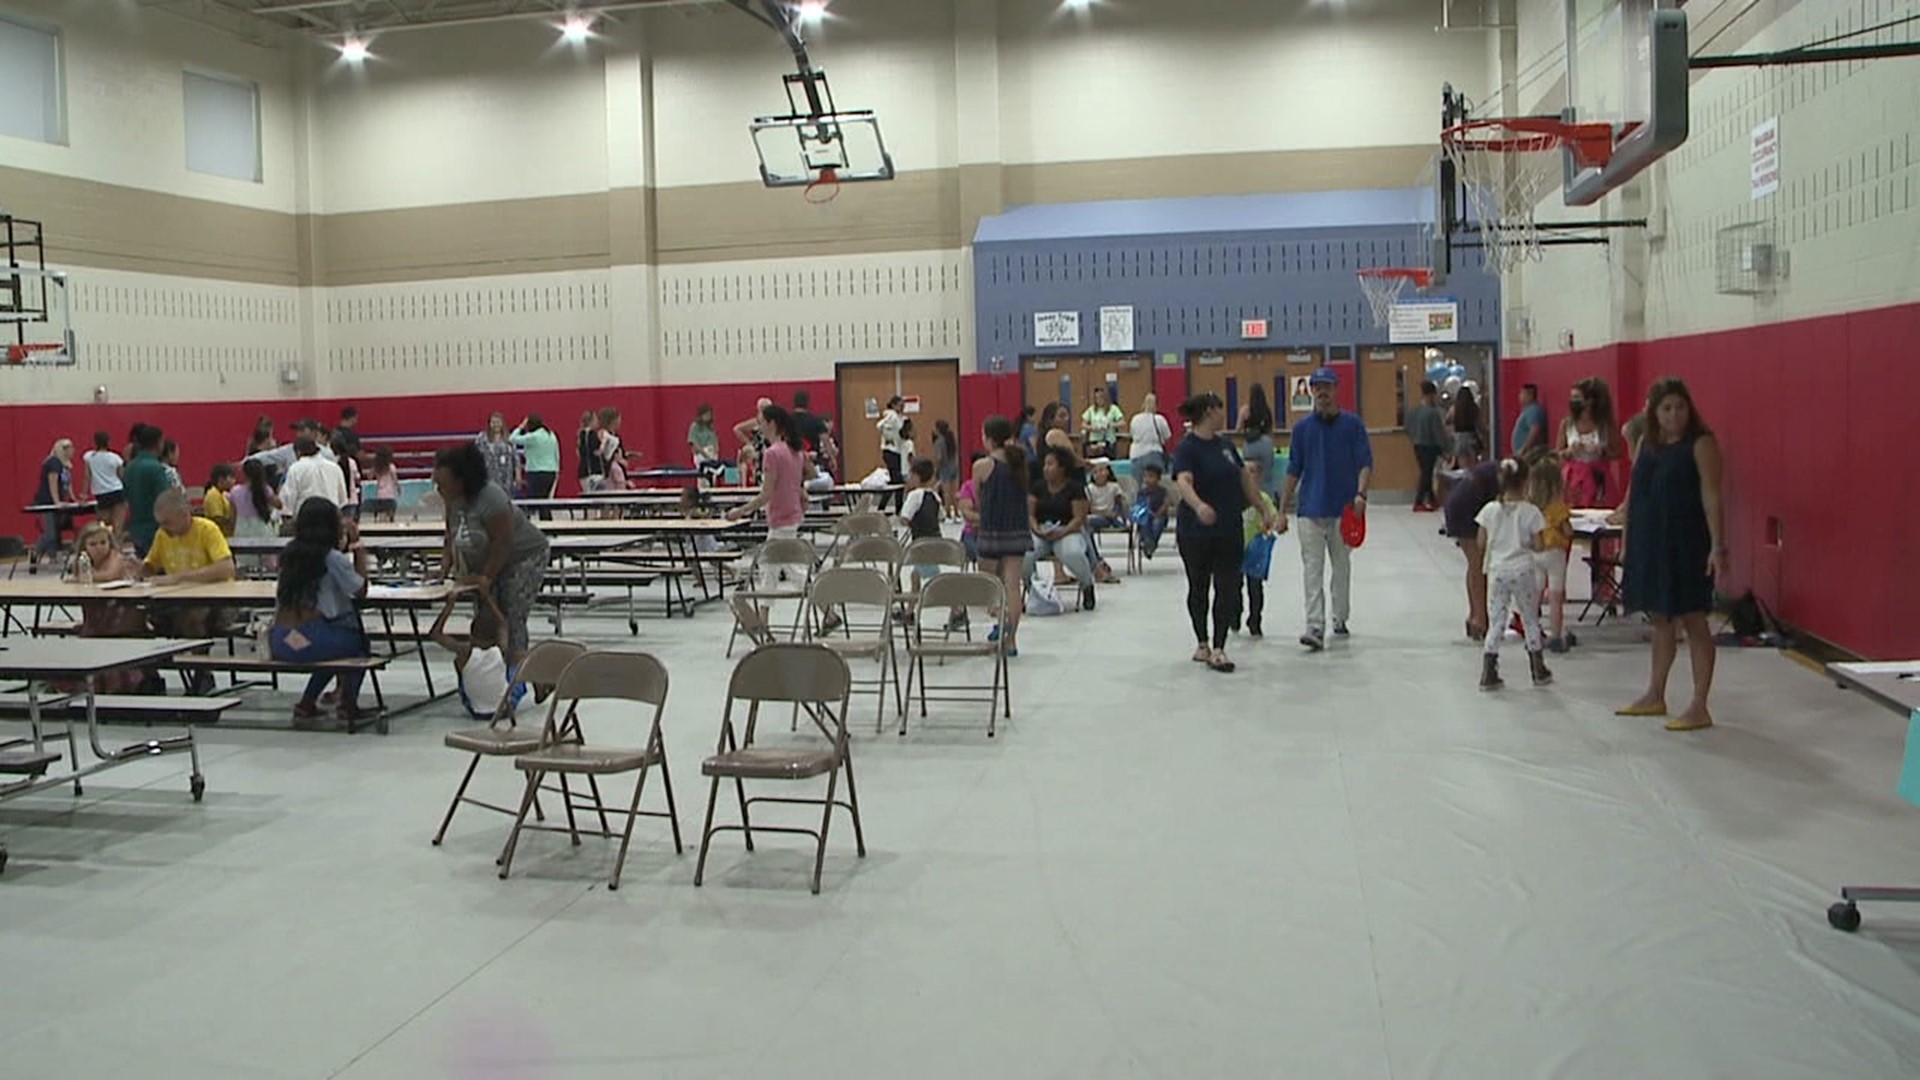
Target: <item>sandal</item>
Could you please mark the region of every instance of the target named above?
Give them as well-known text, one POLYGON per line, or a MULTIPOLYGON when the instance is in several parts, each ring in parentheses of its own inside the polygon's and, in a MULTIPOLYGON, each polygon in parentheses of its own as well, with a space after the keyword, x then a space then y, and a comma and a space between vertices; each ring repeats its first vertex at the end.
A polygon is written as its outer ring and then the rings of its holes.
POLYGON ((1212 655, 1212 651, 1208 645, 1200 645, 1196 649, 1191 659, 1197 663, 1211 663, 1212 655))
POLYGON ((1212 670, 1219 673, 1231 673, 1236 670, 1236 666, 1232 660, 1228 658, 1224 650, 1211 652, 1206 662, 1208 667, 1212 670))

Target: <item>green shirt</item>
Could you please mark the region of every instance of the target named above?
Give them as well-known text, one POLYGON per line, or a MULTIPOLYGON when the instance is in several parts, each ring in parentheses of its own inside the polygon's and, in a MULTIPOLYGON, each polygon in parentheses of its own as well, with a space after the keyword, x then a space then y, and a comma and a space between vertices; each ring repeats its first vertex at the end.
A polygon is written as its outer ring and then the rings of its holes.
POLYGON ((508 436, 512 443, 523 450, 525 457, 525 470, 530 473, 558 473, 560 464, 559 438, 549 429, 544 428, 535 432, 515 431, 508 436))
POLYGON ((1104 407, 1090 406, 1083 412, 1082 419, 1089 443, 1111 444, 1114 440, 1119 427, 1125 418, 1123 411, 1117 406, 1110 404, 1104 407))
POLYGON ((718 458, 718 437, 712 425, 695 422, 690 425, 687 442, 700 454, 709 459, 718 458))
POLYGON ((170 486, 166 468, 153 453, 141 450, 125 468, 123 486, 129 510, 129 532, 142 551, 149 547, 158 528, 154 510, 156 500, 170 486))

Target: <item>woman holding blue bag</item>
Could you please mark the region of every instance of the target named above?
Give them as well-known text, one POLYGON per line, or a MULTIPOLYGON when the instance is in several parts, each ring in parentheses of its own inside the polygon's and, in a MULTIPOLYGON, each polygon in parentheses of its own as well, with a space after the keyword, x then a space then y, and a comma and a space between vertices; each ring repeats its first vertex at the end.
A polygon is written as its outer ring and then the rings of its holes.
POLYGON ((1192 428, 1176 449, 1172 466, 1179 500, 1176 531, 1188 584, 1187 607, 1197 644, 1193 660, 1224 674, 1236 669, 1224 650, 1228 631, 1240 619, 1245 514, 1258 513, 1265 530, 1285 530, 1285 524, 1263 500, 1255 478, 1230 440, 1224 437, 1225 409, 1220 397, 1207 392, 1187 400, 1179 410, 1192 428), (1212 615, 1209 638, 1209 591, 1212 615))

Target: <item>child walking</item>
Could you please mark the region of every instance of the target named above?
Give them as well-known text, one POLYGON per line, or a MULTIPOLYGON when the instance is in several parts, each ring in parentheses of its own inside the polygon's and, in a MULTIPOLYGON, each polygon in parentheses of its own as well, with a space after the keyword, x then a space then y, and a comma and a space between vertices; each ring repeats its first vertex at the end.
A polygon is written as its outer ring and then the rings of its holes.
POLYGON ((1508 457, 1499 466, 1500 497, 1487 505, 1476 516, 1489 586, 1489 616, 1479 688, 1486 692, 1504 687, 1498 668, 1499 646, 1506 629, 1508 610, 1516 610, 1522 623, 1533 685, 1542 687, 1551 683, 1552 673, 1545 667, 1539 613, 1541 589, 1535 557, 1547 522, 1540 509, 1526 498, 1529 470, 1523 461, 1508 457))
POLYGON ((1565 633, 1566 578, 1573 535, 1570 509, 1564 498, 1564 482, 1559 462, 1549 455, 1529 469, 1528 500, 1541 510, 1545 523, 1535 558, 1544 585, 1547 614, 1546 649, 1556 654, 1563 654, 1574 642, 1572 635, 1565 633))
MULTIPOLYGON (((1263 638, 1264 578, 1244 574, 1246 594, 1245 622, 1247 632, 1251 638, 1263 638)), ((1243 513, 1243 542, 1250 545, 1256 537, 1269 531, 1265 523, 1278 512, 1271 494, 1260 490, 1261 504, 1249 506, 1243 513)))

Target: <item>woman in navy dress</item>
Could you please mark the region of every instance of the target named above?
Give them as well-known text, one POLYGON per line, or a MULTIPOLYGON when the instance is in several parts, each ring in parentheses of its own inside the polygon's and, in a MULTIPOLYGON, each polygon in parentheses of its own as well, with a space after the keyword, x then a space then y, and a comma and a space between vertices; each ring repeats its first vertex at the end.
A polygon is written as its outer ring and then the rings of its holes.
POLYGON ((1706 618, 1713 605, 1715 580, 1725 576, 1728 564, 1721 499, 1722 457, 1716 440, 1702 421, 1684 382, 1670 378, 1657 381, 1648 394, 1646 434, 1632 472, 1626 531, 1624 594, 1627 608, 1645 613, 1652 620, 1654 639, 1649 687, 1643 696, 1617 713, 1628 716, 1667 716, 1666 683, 1676 657, 1678 631, 1685 630, 1693 675, 1693 696, 1686 710, 1665 724, 1670 731, 1694 730, 1712 726, 1707 704, 1715 666, 1715 644, 1706 618))

